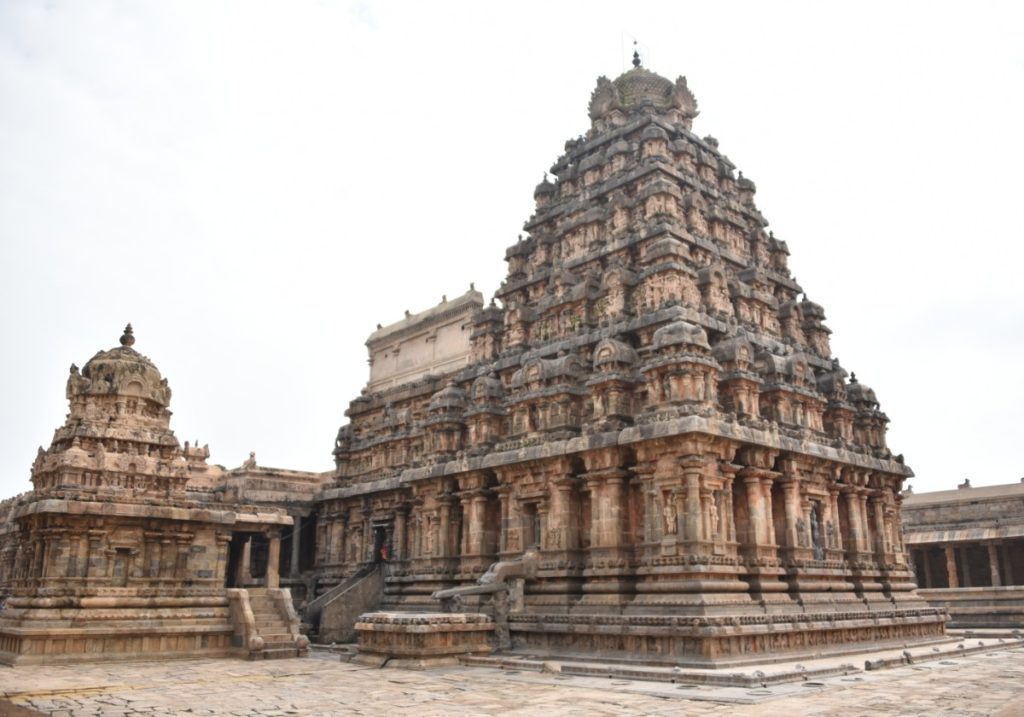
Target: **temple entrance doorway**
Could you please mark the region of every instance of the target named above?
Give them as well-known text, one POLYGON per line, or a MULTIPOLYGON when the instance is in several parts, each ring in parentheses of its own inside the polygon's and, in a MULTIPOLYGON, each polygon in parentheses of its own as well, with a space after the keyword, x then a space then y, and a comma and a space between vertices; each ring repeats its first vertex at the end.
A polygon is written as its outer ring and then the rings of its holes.
POLYGON ((390 558, 390 548, 387 538, 387 530, 385 526, 381 525, 377 525, 373 527, 373 562, 377 563, 382 562, 387 562, 390 558))
POLYGON ((252 587, 266 585, 266 576, 269 559, 269 552, 270 546, 266 535, 258 532, 234 532, 229 544, 228 557, 228 563, 225 573, 225 587, 232 588, 252 587))

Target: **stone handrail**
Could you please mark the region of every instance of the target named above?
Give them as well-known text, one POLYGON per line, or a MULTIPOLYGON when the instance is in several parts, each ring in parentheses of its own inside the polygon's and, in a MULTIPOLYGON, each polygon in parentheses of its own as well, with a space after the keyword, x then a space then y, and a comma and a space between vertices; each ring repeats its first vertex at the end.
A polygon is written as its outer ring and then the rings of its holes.
POLYGON ((316 624, 322 611, 325 606, 358 582, 380 568, 380 564, 370 564, 360 569, 355 573, 314 599, 310 601, 302 608, 303 618, 306 623, 316 624))
POLYGON ((300 629, 301 620, 295 610, 289 589, 285 588, 269 589, 268 593, 274 601, 279 613, 285 616, 287 621, 289 632, 298 649, 303 652, 308 648, 309 640, 306 636, 301 634, 300 629))
POLYGON ((254 615, 250 604, 248 590, 240 588, 231 588, 226 590, 229 602, 231 621, 234 632, 232 639, 232 648, 245 655, 257 653, 264 648, 264 639, 259 636, 254 615))

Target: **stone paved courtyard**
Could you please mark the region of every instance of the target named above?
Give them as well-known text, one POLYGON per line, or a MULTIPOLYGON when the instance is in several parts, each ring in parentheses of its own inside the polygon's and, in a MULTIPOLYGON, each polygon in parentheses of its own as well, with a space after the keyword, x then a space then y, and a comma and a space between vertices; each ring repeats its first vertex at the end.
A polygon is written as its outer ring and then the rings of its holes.
POLYGON ((544 715, 550 717, 565 715, 763 715, 851 717, 907 716, 959 717, 1024 715, 1024 649, 1019 648, 762 689, 702 687, 462 667, 424 671, 367 668, 339 662, 327 656, 295 660, 249 662, 226 659, 0 669, 0 690, 10 702, 56 717, 88 715, 120 716, 217 715, 280 717, 287 715, 544 715))

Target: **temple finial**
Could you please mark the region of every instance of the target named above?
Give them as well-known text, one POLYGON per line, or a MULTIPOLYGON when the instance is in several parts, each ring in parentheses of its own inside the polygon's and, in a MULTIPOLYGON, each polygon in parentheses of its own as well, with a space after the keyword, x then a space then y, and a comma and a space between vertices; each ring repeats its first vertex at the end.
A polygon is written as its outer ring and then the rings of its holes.
POLYGON ((131 347, 135 342, 132 326, 129 322, 125 327, 123 335, 120 338, 120 343, 122 346, 131 347))
POLYGON ((634 50, 632 62, 634 68, 641 68, 641 59, 637 49, 637 42, 638 41, 634 40, 634 50))

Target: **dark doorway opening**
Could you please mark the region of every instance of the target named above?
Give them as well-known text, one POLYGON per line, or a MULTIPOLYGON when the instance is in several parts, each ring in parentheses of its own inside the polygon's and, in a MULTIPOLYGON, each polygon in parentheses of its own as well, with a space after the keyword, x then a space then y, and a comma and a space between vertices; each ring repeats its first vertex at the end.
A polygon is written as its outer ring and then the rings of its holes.
POLYGON ((385 562, 390 559, 390 547, 387 542, 387 532, 385 526, 373 526, 373 558, 374 562, 385 562))

